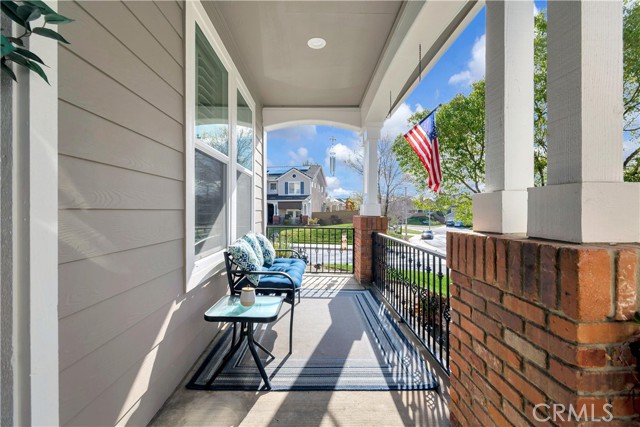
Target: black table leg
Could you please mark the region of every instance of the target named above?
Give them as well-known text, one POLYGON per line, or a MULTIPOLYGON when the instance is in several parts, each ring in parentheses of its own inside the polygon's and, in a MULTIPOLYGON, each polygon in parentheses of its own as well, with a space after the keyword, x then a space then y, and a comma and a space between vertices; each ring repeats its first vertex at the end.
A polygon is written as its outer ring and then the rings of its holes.
POLYGON ((255 347, 255 343, 253 335, 253 323, 249 322, 247 329, 247 336, 248 346, 251 352, 255 362, 259 370, 264 382, 267 389, 271 389, 271 385, 261 360, 258 355, 257 351, 255 347))
POLYGON ((233 332, 234 336, 231 347, 225 355, 221 364, 216 370, 207 383, 206 385, 208 388, 222 371, 233 355, 238 349, 242 343, 242 340, 244 333, 241 329, 241 334, 237 342, 234 345, 233 341, 235 341, 235 324, 233 332))

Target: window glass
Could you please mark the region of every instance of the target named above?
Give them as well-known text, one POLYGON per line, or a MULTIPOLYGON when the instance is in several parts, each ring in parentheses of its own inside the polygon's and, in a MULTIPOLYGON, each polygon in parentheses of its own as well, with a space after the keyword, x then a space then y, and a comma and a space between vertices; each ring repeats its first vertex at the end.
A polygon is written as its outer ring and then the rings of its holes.
POLYGON ((226 245, 227 240, 226 227, 226 165, 210 156, 205 154, 199 150, 195 150, 195 250, 196 258, 202 258, 208 254, 222 250, 226 245))
POLYGON ((238 164, 250 170, 253 169, 253 129, 252 112, 239 90, 237 93, 237 148, 237 160, 238 164))
POLYGON ((224 154, 228 154, 229 143, 228 106, 228 73, 224 66, 198 26, 196 24, 196 118, 195 131, 196 139, 224 154))
POLYGON ((252 189, 251 176, 245 173, 239 172, 237 174, 237 187, 236 192, 237 196, 236 227, 236 236, 240 237, 251 231, 252 205, 251 201, 252 193, 252 189))
POLYGON ((272 182, 268 185, 270 185, 270 191, 277 191, 277 184, 276 182, 272 182))
POLYGON ((289 192, 289 194, 297 195, 301 194, 301 187, 300 182, 289 182, 288 186, 289 192))

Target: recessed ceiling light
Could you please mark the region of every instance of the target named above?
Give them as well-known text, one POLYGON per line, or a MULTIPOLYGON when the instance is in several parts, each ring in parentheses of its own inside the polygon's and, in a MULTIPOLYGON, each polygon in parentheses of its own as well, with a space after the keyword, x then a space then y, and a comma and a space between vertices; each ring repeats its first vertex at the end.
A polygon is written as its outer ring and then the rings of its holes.
POLYGON ((321 38, 315 37, 317 38, 313 38, 309 39, 307 43, 310 48, 315 49, 321 49, 325 47, 326 45, 326 41, 322 38, 321 38))

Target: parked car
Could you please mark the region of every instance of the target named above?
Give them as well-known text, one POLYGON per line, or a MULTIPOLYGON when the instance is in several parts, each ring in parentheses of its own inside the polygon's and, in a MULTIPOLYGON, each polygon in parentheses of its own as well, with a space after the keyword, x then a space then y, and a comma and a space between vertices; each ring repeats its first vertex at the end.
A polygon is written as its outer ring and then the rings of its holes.
POLYGON ((448 226, 454 226, 454 220, 452 219, 448 219, 447 221, 446 219, 445 225, 448 226))
POLYGON ((462 221, 455 221, 454 224, 455 227, 463 227, 464 225, 462 221))
POLYGON ((424 230, 421 235, 421 239, 426 240, 431 240, 434 238, 434 234, 432 230, 424 230))

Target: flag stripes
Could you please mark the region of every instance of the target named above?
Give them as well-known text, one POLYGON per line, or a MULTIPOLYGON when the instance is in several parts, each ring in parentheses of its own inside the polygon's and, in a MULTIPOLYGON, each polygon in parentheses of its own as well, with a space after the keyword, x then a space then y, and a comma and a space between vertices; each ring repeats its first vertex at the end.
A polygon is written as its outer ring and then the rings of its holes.
POLYGON ((442 179, 442 174, 438 143, 433 111, 432 113, 415 126, 408 132, 404 136, 404 137, 418 156, 428 173, 428 187, 435 192, 439 192, 441 187, 442 179))

